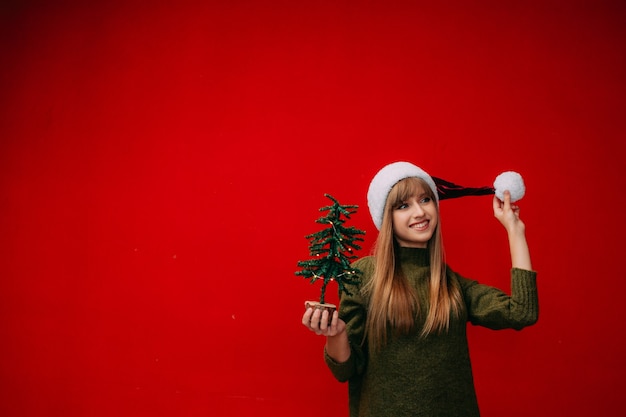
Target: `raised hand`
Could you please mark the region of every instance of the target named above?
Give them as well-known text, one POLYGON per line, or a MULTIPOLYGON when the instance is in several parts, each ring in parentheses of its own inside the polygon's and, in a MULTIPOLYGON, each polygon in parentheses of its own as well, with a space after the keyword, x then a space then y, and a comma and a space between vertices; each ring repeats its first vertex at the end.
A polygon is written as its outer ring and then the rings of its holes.
POLYGON ((511 203, 510 192, 504 191, 504 202, 494 196, 493 205, 494 216, 500 221, 507 231, 511 256, 512 267, 521 269, 532 270, 529 250, 525 235, 525 225, 520 218, 519 214, 520 210, 518 206, 511 203))
POLYGON ((494 216, 500 221, 507 231, 509 233, 525 233, 525 226, 520 217, 520 207, 511 202, 510 191, 504 191, 504 202, 494 196, 493 201, 493 206, 494 216))

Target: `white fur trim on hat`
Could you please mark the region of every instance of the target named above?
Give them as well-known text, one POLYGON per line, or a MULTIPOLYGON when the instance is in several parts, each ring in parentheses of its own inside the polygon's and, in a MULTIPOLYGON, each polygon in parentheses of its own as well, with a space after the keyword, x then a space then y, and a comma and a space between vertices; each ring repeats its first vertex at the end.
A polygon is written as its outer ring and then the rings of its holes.
POLYGON ((382 225, 385 204, 389 193, 395 184, 406 178, 414 177, 423 179, 426 182, 433 192, 438 203, 438 196, 436 184, 430 175, 420 168, 408 162, 395 162, 384 167, 375 175, 370 184, 367 195, 368 205, 372 219, 378 231, 382 225))

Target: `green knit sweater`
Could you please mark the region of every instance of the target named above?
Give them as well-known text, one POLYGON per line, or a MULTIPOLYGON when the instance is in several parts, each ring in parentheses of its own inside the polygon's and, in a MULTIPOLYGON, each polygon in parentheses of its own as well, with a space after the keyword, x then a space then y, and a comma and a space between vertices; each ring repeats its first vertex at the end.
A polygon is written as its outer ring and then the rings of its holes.
MULTIPOLYGON (((374 257, 365 257, 355 262, 354 266, 362 271, 361 283, 358 287, 350 288, 351 296, 344 295, 340 302, 340 316, 346 323, 351 349, 351 356, 345 363, 338 363, 325 354, 326 363, 336 378, 342 382, 349 381, 350 417, 382 417, 425 416, 432 417, 479 416, 466 335, 466 322, 492 329, 512 328, 517 330, 535 323, 538 317, 538 304, 535 272, 513 268, 511 272, 511 296, 495 288, 464 278, 448 269, 449 279, 461 286, 464 302, 464 308, 459 319, 452 317, 449 331, 420 338, 419 333, 424 321, 424 312, 416 317, 416 325, 411 333, 405 336, 392 338, 380 352, 368 354, 367 341, 362 343, 364 333, 367 307, 367 299, 360 294, 359 286, 370 280, 374 270, 374 257)), ((404 274, 415 289, 421 306, 427 306, 428 293, 429 261, 427 249, 400 248, 399 257, 404 274)))

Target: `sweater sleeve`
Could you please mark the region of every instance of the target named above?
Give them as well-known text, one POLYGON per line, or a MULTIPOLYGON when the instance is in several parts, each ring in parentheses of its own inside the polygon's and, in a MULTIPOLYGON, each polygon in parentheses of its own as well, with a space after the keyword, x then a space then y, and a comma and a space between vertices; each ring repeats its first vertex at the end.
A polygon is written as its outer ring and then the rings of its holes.
MULTIPOLYGON (((366 344, 364 340, 366 313, 366 308, 364 298, 361 293, 361 284, 348 287, 350 294, 342 294, 339 309, 339 316, 346 324, 346 330, 349 340, 351 353, 349 359, 345 362, 337 362, 324 351, 324 357, 328 367, 337 380, 344 382, 348 381, 354 377, 362 374, 366 363, 366 344)), ((365 276, 369 276, 372 266, 371 262, 366 257, 354 263, 354 267, 361 271, 361 282, 365 276)))
POLYGON ((511 272, 511 296, 500 290, 459 276, 459 278, 467 307, 468 319, 472 324, 486 327, 494 330, 510 328, 518 330, 535 323, 538 319, 538 299, 536 283, 536 272, 512 267, 511 272))

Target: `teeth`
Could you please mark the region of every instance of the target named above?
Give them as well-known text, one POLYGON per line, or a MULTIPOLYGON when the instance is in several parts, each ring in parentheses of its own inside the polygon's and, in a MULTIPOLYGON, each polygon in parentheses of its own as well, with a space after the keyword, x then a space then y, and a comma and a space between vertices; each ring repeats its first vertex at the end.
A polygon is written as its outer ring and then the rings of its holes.
POLYGON ((426 227, 428 222, 427 221, 423 221, 423 222, 412 225, 411 228, 415 228, 420 229, 426 227))

